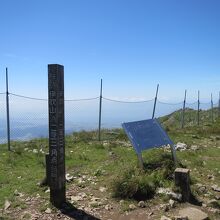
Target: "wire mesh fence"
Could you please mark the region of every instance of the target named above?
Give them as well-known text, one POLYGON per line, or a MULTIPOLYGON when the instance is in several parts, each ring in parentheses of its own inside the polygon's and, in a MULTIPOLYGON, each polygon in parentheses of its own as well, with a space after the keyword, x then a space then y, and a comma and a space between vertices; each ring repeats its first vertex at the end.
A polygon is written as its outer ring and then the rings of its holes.
MULTIPOLYGON (((153 114, 153 110, 155 99, 139 101, 116 100, 105 97, 101 97, 102 105, 102 109, 100 109, 100 97, 92 97, 94 98, 65 100, 65 133, 69 134, 73 132, 85 130, 89 131, 93 130, 98 140, 99 116, 99 112, 101 112, 101 116, 102 140, 106 138, 104 134, 105 131, 109 132, 108 129, 121 128, 121 124, 124 122, 142 120, 151 118, 153 114)), ((48 137, 48 100, 36 98, 9 93, 10 140, 15 141, 22 141, 31 140, 38 138, 48 137)), ((180 128, 183 124, 184 127, 211 123, 219 117, 219 103, 206 102, 186 102, 184 112, 183 109, 183 102, 171 103, 156 100, 155 117, 158 118, 164 116, 161 121, 166 123, 168 125, 174 125, 180 128)), ((0 93, 0 143, 7 143, 7 116, 6 93, 0 93)))
POLYGON ((103 98, 102 119, 102 128, 117 128, 121 127, 121 123, 124 122, 129 121, 142 120, 147 118, 151 118, 152 114, 153 102, 154 104, 153 100, 140 101, 134 102, 124 101, 114 100, 106 98, 103 98))
POLYGON ((6 119, 6 97, 5 93, 0 93, 0 143, 6 143, 7 139, 7 135, 6 126, 7 126, 6 119))
POLYGON ((32 139, 36 138, 40 138, 47 137, 48 123, 48 113, 47 115, 48 108, 48 104, 46 99, 40 99, 27 97, 14 94, 10 94, 9 98, 10 108, 10 132, 11 140, 13 141, 17 140, 18 141, 23 141, 32 139))
POLYGON ((74 100, 65 100, 65 125, 66 133, 70 133, 74 131, 87 130, 97 130, 98 126, 98 121, 99 113, 98 115, 99 109, 99 97, 95 97, 95 98, 84 99, 74 100))

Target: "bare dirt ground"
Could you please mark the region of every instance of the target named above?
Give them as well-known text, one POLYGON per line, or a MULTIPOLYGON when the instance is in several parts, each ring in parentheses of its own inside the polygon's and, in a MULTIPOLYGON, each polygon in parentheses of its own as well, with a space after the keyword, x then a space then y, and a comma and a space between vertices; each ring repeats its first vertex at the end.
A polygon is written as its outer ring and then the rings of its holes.
MULTIPOLYGON (((88 187, 83 188, 72 185, 67 192, 67 201, 70 201, 61 209, 56 209, 49 206, 49 192, 45 192, 48 194, 48 200, 38 195, 35 197, 27 197, 23 195, 16 198, 24 205, 21 207, 18 202, 18 207, 10 207, 5 210, 1 210, 4 214, 5 217, 1 217, 0 219, 19 219, 42 220, 53 220, 62 219, 67 220, 71 219, 82 220, 97 219, 110 220, 152 220, 161 219, 162 216, 166 216, 171 218, 179 215, 179 210, 185 207, 195 207, 203 211, 208 214, 213 214, 209 208, 200 206, 196 206, 188 203, 181 203, 175 202, 175 205, 171 208, 168 202, 164 202, 157 196, 153 199, 145 202, 145 207, 140 207, 131 201, 130 204, 124 204, 129 202, 121 200, 119 201, 113 199, 107 189, 103 190, 95 190, 88 187)), ((220 220, 220 214, 219 217, 213 217, 209 219, 220 220)))

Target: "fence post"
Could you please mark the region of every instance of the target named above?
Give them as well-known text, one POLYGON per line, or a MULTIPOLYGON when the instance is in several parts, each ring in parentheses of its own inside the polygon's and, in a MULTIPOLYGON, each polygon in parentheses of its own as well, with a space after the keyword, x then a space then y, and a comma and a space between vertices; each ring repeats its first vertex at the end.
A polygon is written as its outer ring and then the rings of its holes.
POLYGON ((185 108, 186 100, 186 96, 187 90, 185 90, 185 94, 184 99, 182 113, 182 119, 181 128, 184 128, 185 112, 185 108))
POLYGON ((213 108, 213 101, 212 92, 211 95, 211 116, 212 124, 214 121, 213 108))
POLYGON ((218 109, 218 117, 220 117, 220 93, 219 91, 219 96, 218 109))
POLYGON ((101 78, 100 92, 99 108, 99 120, 98 135, 98 139, 100 142, 101 138, 101 123, 102 109, 102 80, 101 78))
POLYGON ((197 116, 197 123, 198 127, 200 123, 200 113, 199 115, 200 111, 200 91, 198 91, 198 103, 197 116))
POLYGON ((159 84, 157 84, 156 94, 155 97, 153 110, 152 119, 154 118, 155 114, 156 107, 158 92, 159 88, 159 84))
POLYGON ((8 148, 9 152, 11 150, 10 143, 10 118, 9 111, 10 113, 9 108, 9 98, 8 83, 8 68, 6 68, 6 106, 7 122, 7 136, 8 148))

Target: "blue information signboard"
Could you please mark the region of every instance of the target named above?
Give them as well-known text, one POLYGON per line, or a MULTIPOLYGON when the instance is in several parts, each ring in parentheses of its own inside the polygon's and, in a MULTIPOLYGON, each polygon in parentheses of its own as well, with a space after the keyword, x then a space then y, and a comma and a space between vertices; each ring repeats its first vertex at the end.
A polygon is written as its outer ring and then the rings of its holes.
POLYGON ((123 123, 122 125, 137 154, 140 155, 143 150, 146 150, 151 148, 164 146, 166 145, 170 145, 172 150, 174 159, 175 159, 175 150, 173 146, 174 144, 165 131, 161 126, 157 119, 148 119, 150 120, 146 120, 131 122, 123 123))

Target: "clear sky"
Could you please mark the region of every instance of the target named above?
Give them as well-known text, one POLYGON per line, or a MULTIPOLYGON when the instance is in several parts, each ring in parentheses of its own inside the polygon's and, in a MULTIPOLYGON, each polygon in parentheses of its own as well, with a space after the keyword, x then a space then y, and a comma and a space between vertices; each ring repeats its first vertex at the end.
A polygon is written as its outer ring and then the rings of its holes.
POLYGON ((66 98, 82 98, 98 96, 100 79, 103 78, 104 96, 115 98, 151 98, 155 95, 156 84, 160 83, 159 99, 164 100, 182 100, 184 95, 184 89, 188 89, 189 99, 195 99, 199 88, 202 98, 209 99, 211 91, 216 100, 220 89, 220 0, 104 0, 0 0, 0 92, 5 90, 5 67, 9 67, 10 79, 10 92, 43 98, 47 98, 47 63, 58 63, 64 65, 65 71, 66 98))

